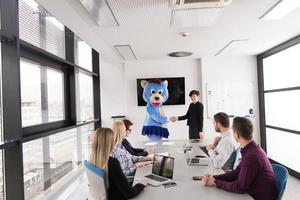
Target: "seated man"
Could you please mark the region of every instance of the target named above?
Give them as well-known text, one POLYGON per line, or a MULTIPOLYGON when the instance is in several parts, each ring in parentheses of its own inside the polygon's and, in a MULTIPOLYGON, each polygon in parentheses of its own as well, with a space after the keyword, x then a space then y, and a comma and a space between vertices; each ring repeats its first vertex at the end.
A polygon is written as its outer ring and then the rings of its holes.
MULTIPOLYGON (((221 112, 214 115, 214 122, 213 122, 216 132, 219 132, 221 137, 217 137, 214 142, 214 144, 211 144, 206 147, 208 151, 208 153, 212 161, 213 166, 218 169, 223 167, 226 162, 227 162, 231 155, 235 150, 237 145, 233 138, 229 128, 230 121, 228 115, 225 113, 221 112)), ((232 165, 233 166, 234 162, 233 160, 232 165)))
MULTIPOLYGON (((122 144, 129 153, 135 156, 148 156, 148 154, 153 154, 155 150, 155 148, 144 149, 140 148, 134 148, 126 138, 124 138, 122 142, 122 144)), ((126 128, 126 136, 124 137, 128 137, 131 132, 131 128, 133 124, 130 120, 126 119, 124 119, 123 122, 126 128)))
POLYGON ((270 163, 265 153, 260 146, 256 144, 252 138, 253 126, 250 120, 246 118, 240 117, 234 118, 232 128, 234 136, 237 142, 240 143, 241 147, 242 160, 236 169, 231 172, 219 175, 215 175, 205 174, 202 179, 204 185, 209 186, 215 186, 219 188, 230 192, 241 193, 247 193, 255 199, 266 200, 264 199, 272 200, 276 200, 276 187, 274 174, 270 163))

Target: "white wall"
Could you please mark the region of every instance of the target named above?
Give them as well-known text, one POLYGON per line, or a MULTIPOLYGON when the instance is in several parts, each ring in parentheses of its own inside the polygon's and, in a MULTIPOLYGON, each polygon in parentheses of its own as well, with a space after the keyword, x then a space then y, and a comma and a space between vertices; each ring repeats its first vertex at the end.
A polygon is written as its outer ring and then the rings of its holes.
MULTIPOLYGON (((190 101, 188 94, 190 90, 195 89, 201 90, 201 64, 200 60, 168 59, 170 60, 141 61, 125 62, 125 76, 124 81, 125 87, 125 112, 127 117, 134 122, 133 133, 129 139, 133 141, 144 140, 147 138, 141 135, 141 131, 146 114, 146 107, 137 107, 137 92, 136 79, 139 78, 171 77, 185 77, 185 90, 186 92, 185 97, 186 105, 164 106, 167 116, 176 115, 180 115, 184 114, 188 108, 190 101)), ((188 130, 186 125, 186 121, 182 121, 177 123, 169 123, 168 127, 170 134, 170 139, 188 139, 188 130)))
MULTIPOLYGON (((259 137, 259 128, 257 78, 256 56, 217 56, 215 57, 205 57, 200 60, 189 60, 179 59, 148 61, 136 61, 126 62, 124 65, 120 64, 102 63, 101 68, 101 104, 103 125, 107 126, 111 126, 112 121, 109 116, 123 114, 134 122, 133 133, 129 139, 135 141, 145 140, 147 138, 141 135, 141 131, 146 113, 145 107, 138 107, 137 102, 136 79, 139 78, 164 77, 185 77, 186 105, 168 106, 164 106, 168 116, 175 115, 183 115, 187 110, 190 100, 188 94, 191 89, 198 89, 201 93, 200 100, 204 105, 204 130, 206 137, 211 138, 216 135, 212 125, 212 120, 207 118, 206 92, 205 83, 218 82, 218 83, 227 82, 250 81, 254 82, 255 89, 253 96, 254 100, 255 118, 249 118, 253 121, 255 129, 254 137, 257 142, 260 142, 259 137)), ((188 129, 186 125, 186 121, 182 121, 175 123, 169 123, 170 139, 188 139, 188 129)))
POLYGON ((111 127, 113 120, 112 122, 111 116, 120 115, 125 115, 124 108, 125 104, 124 99, 124 69, 123 64, 119 63, 113 63, 104 61, 100 58, 100 77, 101 99, 101 108, 102 126, 111 127))
MULTIPOLYGON (((258 142, 260 142, 259 123, 258 97, 257 76, 257 71, 256 56, 216 56, 214 57, 206 57, 202 58, 202 82, 203 86, 207 83, 216 82, 220 83, 225 82, 237 82, 252 81, 254 84, 254 92, 253 96, 254 100, 254 105, 255 117, 250 118, 254 125, 254 139, 258 142)), ((212 124, 212 119, 207 119, 207 107, 204 103, 205 113, 204 131, 208 137, 214 137, 214 130, 212 124)), ((203 91, 204 99, 206 99, 206 89, 207 88, 203 87, 203 91)))

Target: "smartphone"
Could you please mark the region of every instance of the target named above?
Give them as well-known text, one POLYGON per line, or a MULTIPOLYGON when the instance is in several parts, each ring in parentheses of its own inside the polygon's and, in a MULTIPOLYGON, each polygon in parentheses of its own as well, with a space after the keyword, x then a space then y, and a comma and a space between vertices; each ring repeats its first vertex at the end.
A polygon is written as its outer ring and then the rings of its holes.
POLYGON ((206 158, 206 156, 201 155, 197 155, 194 157, 199 158, 206 158))
POLYGON ((193 180, 197 181, 198 180, 202 180, 202 176, 193 176, 193 178, 192 176, 193 180))
POLYGON ((173 182, 169 182, 164 184, 163 184, 165 188, 173 187, 177 185, 177 183, 173 182))

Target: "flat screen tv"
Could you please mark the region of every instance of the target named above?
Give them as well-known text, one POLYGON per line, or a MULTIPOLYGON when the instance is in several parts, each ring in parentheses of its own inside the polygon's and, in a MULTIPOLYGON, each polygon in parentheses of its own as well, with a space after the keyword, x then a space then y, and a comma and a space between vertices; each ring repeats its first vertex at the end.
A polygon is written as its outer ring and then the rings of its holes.
POLYGON ((166 105, 184 105, 185 103, 185 78, 183 77, 172 77, 170 78, 145 78, 137 79, 137 90, 138 106, 146 106, 146 103, 143 98, 143 89, 141 85, 141 81, 144 80, 148 81, 154 79, 159 79, 163 81, 166 80, 168 81, 168 88, 169 96, 168 100, 163 104, 166 105))

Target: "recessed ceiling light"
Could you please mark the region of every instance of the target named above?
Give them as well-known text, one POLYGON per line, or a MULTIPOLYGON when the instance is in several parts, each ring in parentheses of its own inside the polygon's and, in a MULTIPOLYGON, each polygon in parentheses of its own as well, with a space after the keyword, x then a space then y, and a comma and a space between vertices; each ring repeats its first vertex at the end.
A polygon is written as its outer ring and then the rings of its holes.
POLYGON ((172 52, 168 54, 168 56, 173 57, 185 57, 190 56, 194 53, 191 52, 179 51, 177 52, 172 52))
POLYGON ((300 1, 298 0, 281 0, 278 2, 264 14, 260 17, 260 19, 267 20, 271 20, 278 19, 282 18, 295 9, 300 6, 300 1))

